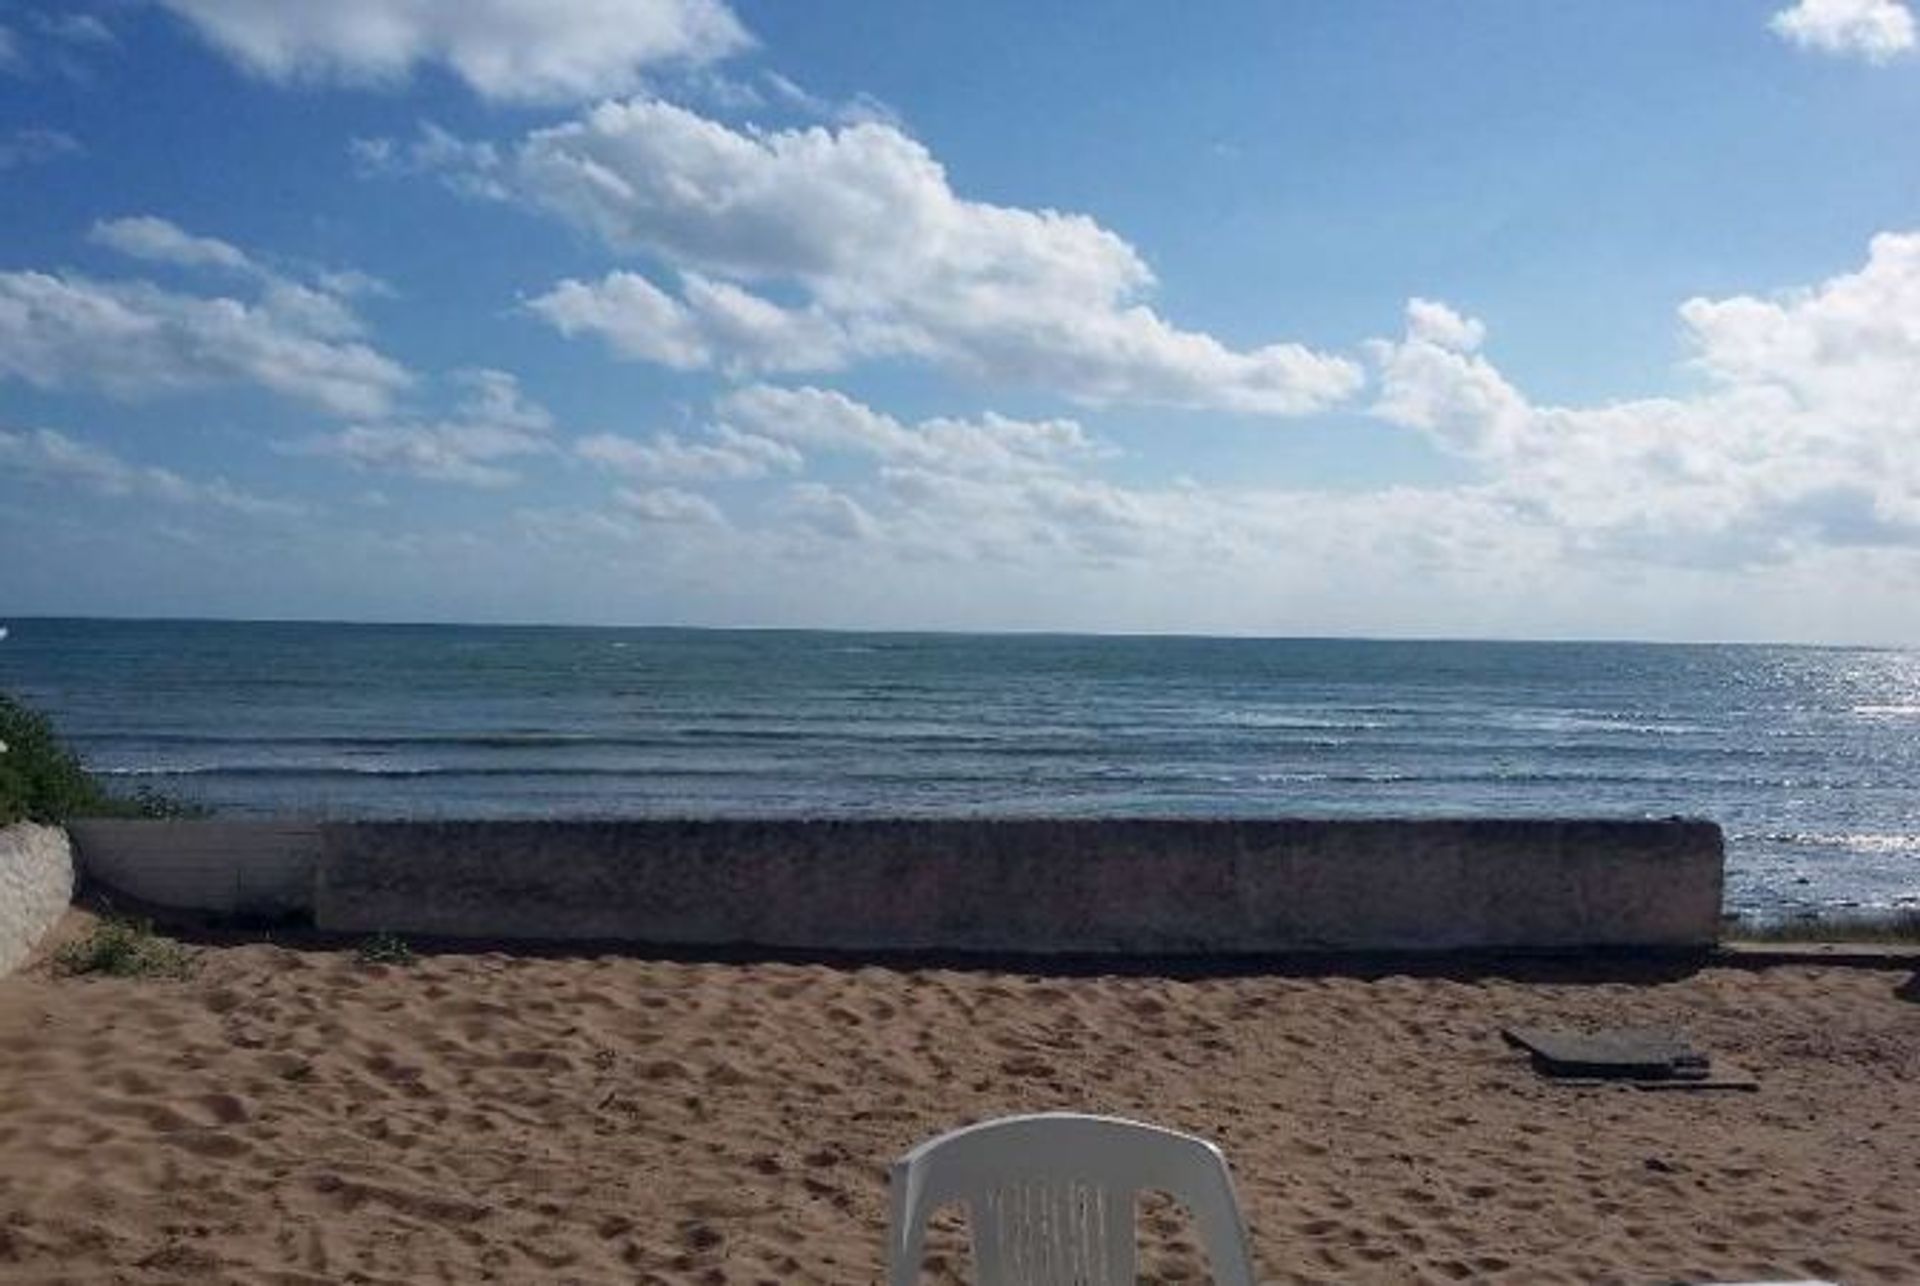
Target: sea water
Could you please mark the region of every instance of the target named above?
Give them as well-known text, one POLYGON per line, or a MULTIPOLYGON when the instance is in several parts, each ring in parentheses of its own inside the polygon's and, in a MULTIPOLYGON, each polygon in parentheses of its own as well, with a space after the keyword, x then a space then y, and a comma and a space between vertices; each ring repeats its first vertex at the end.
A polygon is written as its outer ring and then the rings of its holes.
POLYGON ((1729 908, 1765 912, 1920 903, 1920 652, 1759 646, 1309 640, 26 620, 0 646, 0 686, 49 713, 91 767, 124 788, 146 785, 234 816, 406 817, 874 816, 1705 816, 1729 835, 1729 908))

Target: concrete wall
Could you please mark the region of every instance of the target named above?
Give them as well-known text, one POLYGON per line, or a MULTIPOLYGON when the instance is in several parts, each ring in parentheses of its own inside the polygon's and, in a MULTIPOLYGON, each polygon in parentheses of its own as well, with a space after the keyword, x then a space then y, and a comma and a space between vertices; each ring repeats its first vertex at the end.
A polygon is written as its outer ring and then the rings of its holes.
POLYGON ((435 937, 760 946, 802 949, 1124 953, 1179 953, 1473 949, 1690 948, 1712 944, 1719 925, 1723 853, 1719 828, 1707 822, 1508 821, 946 820, 714 821, 342 823, 311 829, 219 823, 87 825, 77 836, 87 874, 153 902, 220 911, 288 908, 306 887, 316 925, 342 934, 384 931, 435 937), (143 839, 138 826, 169 828, 143 839))
POLYGON ((4 976, 25 961, 40 938, 62 917, 70 904, 74 882, 74 866, 67 835, 57 828, 21 823, 0 829, 0 976, 4 976))
POLYGON ((317 825, 272 822, 84 820, 69 824, 84 875, 110 892, 118 892, 157 906, 237 917, 273 919, 311 914, 313 881, 321 846, 321 831, 317 825))

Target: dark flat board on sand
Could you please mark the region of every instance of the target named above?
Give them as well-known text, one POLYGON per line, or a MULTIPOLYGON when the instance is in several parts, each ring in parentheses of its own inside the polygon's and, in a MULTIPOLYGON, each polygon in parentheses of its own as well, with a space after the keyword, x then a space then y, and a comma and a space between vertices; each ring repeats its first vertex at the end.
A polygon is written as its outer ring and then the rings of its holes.
POLYGON ((1670 1032, 1645 1029, 1617 1029, 1587 1032, 1527 1026, 1502 1029, 1506 1040, 1531 1052, 1543 1071, 1557 1075, 1603 1077, 1610 1075, 1630 1077, 1672 1076, 1681 1068, 1705 1068, 1707 1060, 1670 1032))
POLYGON ((1621 1082, 1652 1090, 1756 1089, 1756 1080, 1730 1069, 1713 1070, 1707 1056, 1689 1047, 1683 1039, 1666 1030, 1620 1029, 1586 1032, 1528 1026, 1506 1027, 1501 1033, 1508 1042, 1530 1052, 1535 1069, 1545 1076, 1569 1083, 1590 1084, 1621 1082))

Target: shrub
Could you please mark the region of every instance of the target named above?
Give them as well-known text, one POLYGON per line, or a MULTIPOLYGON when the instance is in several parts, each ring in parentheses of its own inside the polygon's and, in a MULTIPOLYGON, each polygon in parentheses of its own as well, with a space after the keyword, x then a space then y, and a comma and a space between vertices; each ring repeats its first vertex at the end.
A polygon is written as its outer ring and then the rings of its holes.
POLYGON ((192 970, 194 955, 182 944, 155 934, 149 921, 109 915, 96 923, 86 937, 62 945, 54 954, 55 971, 70 976, 97 973, 117 977, 183 978, 192 970))
POLYGON ((0 825, 25 819, 52 824, 100 807, 106 798, 97 781, 87 773, 76 756, 60 744, 48 719, 0 693, 0 803, 0 825))
POLYGON ((361 941, 355 954, 362 964, 383 964, 405 967, 415 964, 416 956, 404 939, 395 934, 382 932, 361 941))
POLYGON ((60 742, 49 719, 0 692, 0 826, 23 820, 54 824, 84 816, 169 819, 205 816, 205 807, 175 799, 145 787, 128 797, 112 795, 87 771, 75 754, 60 742))

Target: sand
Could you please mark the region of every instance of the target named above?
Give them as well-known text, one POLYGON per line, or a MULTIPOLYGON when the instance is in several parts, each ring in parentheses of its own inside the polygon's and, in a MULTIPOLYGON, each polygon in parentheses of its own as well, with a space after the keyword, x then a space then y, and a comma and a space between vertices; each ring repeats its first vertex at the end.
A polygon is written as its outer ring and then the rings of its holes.
MULTIPOLYGON (((352 953, 255 944, 208 947, 187 981, 54 978, 43 966, 0 983, 0 1282, 875 1282, 881 1270, 886 1165, 922 1137, 968 1121, 1023 1110, 1078 1109, 1143 1117, 1218 1140, 1233 1164, 1263 1280, 1286 1282, 1658 1282, 1750 1276, 1832 1276, 1851 1282, 1920 1281, 1920 1010, 1908 972, 1866 968, 1711 969, 1676 973, 1536 967, 1503 974, 1161 978, 443 953, 404 967, 361 964, 352 953), (1759 1093, 1681 1094, 1546 1084, 1497 1035, 1509 1021, 1669 1025, 1761 1078, 1759 1093)), ((1155 1281, 1199 1280, 1205 1265, 1180 1212, 1159 1201, 1143 1210, 1143 1276, 1155 1281)), ((963 1246, 952 1218, 942 1219, 931 1280, 962 1280, 963 1246)))

